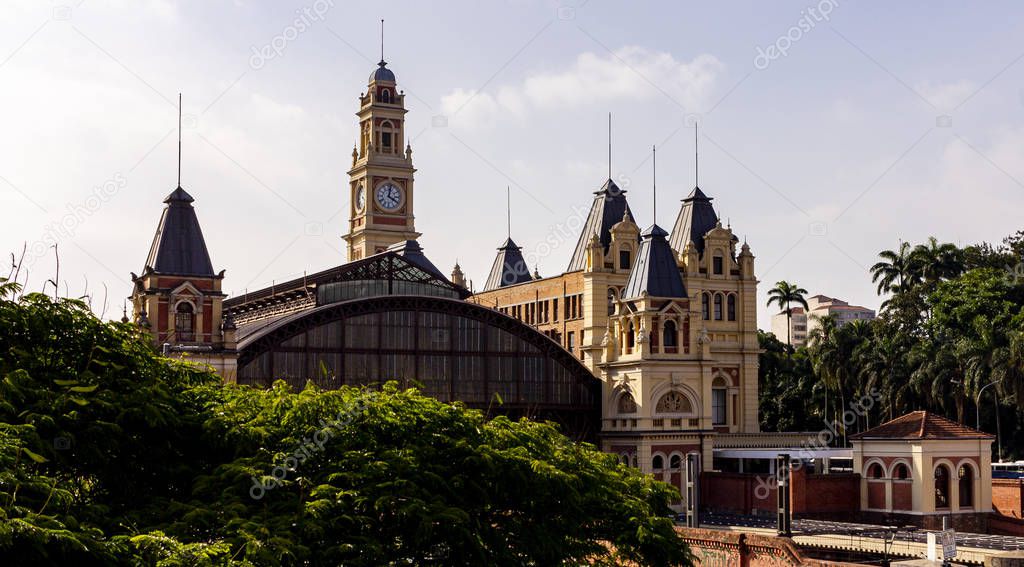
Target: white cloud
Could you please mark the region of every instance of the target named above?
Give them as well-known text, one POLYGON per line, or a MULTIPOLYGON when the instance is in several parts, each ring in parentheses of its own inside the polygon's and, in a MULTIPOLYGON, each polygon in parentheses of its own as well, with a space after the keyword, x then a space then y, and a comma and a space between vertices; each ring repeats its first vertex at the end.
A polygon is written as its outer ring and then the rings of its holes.
POLYGON ((532 108, 547 110, 587 104, 601 104, 621 100, 643 101, 666 95, 688 111, 699 111, 705 104, 725 66, 715 57, 708 54, 699 55, 689 62, 677 60, 672 54, 634 46, 625 46, 605 56, 589 52, 580 54, 572 66, 562 71, 536 74, 525 79, 522 83, 498 88, 497 94, 457 88, 441 98, 443 112, 460 125, 491 126, 503 116, 521 117, 532 108))
POLYGON ((956 82, 950 83, 933 84, 928 82, 920 83, 914 87, 920 94, 940 110, 945 111, 951 111, 963 102, 977 90, 977 86, 974 82, 967 80, 961 80, 956 82))

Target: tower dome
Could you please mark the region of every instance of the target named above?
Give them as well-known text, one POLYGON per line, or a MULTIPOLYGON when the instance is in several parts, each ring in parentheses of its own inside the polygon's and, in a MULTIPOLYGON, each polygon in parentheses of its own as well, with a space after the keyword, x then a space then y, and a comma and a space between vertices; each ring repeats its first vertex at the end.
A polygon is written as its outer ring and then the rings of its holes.
POLYGON ((370 83, 383 81, 395 83, 396 79, 394 73, 386 67, 386 62, 382 59, 378 64, 378 68, 370 75, 369 79, 370 83))

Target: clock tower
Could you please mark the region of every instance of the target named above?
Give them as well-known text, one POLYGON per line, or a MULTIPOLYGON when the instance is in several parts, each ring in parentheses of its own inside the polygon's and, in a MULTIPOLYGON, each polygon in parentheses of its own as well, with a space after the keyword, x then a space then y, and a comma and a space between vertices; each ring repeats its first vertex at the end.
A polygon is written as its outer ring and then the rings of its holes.
POLYGON ((349 172, 350 209, 349 232, 343 236, 348 245, 348 261, 355 261, 380 252, 398 242, 417 239, 421 234, 415 231, 413 209, 413 185, 414 171, 411 147, 405 141, 405 121, 404 92, 397 91, 395 75, 382 59, 370 77, 367 92, 361 95, 358 115, 360 127, 359 140, 352 154, 352 166, 349 172))

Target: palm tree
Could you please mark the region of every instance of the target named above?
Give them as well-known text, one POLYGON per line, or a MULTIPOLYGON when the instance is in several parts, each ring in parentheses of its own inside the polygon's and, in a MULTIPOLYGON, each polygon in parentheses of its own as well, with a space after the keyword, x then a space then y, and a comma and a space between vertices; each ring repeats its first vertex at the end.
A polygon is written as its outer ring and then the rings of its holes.
POLYGON ((873 265, 870 270, 872 274, 872 282, 877 284, 877 292, 879 296, 885 293, 895 293, 907 290, 919 281, 911 246, 906 242, 902 242, 896 251, 888 250, 880 252, 879 256, 882 260, 873 265))
MULTIPOLYGON (((817 359, 818 350, 822 344, 828 343, 831 339, 839 325, 838 320, 834 315, 816 315, 811 318, 817 322, 815 328, 809 332, 807 340, 808 347, 812 355, 812 366, 817 359)), ((824 408, 823 415, 827 418, 829 414, 828 409, 828 395, 829 389, 828 384, 823 381, 824 391, 824 408)))
POLYGON ((941 280, 954 278, 963 273, 964 269, 963 251, 951 243, 941 243, 932 235, 926 243, 917 245, 911 253, 911 262, 915 275, 932 286, 941 280))
POLYGON ((911 374, 911 382, 920 395, 925 405, 933 408, 937 407, 947 412, 951 409, 955 410, 957 422, 964 423, 965 398, 967 394, 961 359, 958 355, 952 342, 938 337, 918 343, 912 350, 909 359, 909 366, 915 369, 911 374), (947 404, 952 401, 953 409, 947 404))
POLYGON ((770 307, 774 304, 778 305, 781 312, 785 311, 787 318, 787 343, 792 351, 792 311, 791 304, 794 303, 801 306, 807 311, 808 305, 804 296, 808 293, 806 289, 801 288, 794 284, 783 280, 776 283, 775 287, 769 290, 768 297, 767 306, 770 307))
POLYGON ((904 336, 891 334, 885 335, 876 332, 869 348, 863 354, 861 371, 862 376, 861 380, 867 393, 877 390, 881 395, 880 415, 886 415, 889 420, 894 419, 896 415, 911 405, 908 399, 912 391, 912 385, 906 376, 907 368, 908 345, 904 336))

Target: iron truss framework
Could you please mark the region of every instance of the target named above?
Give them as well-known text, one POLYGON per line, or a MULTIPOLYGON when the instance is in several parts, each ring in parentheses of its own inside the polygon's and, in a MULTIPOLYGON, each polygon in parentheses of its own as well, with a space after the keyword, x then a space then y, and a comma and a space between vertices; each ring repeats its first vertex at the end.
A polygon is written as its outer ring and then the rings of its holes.
MULTIPOLYGON (((489 413, 554 421, 562 425, 563 431, 578 439, 594 441, 600 429, 601 382, 577 359, 548 337, 518 320, 486 307, 453 298, 413 295, 384 295, 331 303, 284 317, 249 335, 239 343, 239 382, 262 386, 284 374, 285 358, 302 359, 301 369, 282 378, 299 388, 309 380, 326 389, 345 385, 375 385, 390 378, 386 375, 354 380, 343 371, 328 381, 314 362, 319 356, 370 357, 382 361, 389 357, 474 357, 487 361, 478 371, 467 377, 450 374, 445 385, 422 388, 424 392, 446 401, 460 401, 469 407, 485 410, 489 413), (370 331, 376 335, 346 335, 345 321, 369 315, 410 314, 417 327, 422 319, 440 314, 447 315, 449 337, 454 337, 458 318, 478 322, 481 335, 475 343, 481 348, 458 348, 455 340, 449 340, 443 350, 420 339, 420 332, 411 332, 412 344, 384 348, 387 330, 380 326, 370 331), (336 322, 341 334, 332 338, 330 344, 307 340, 304 334, 336 322), (527 369, 526 358, 533 359, 536 377, 524 370, 509 383, 498 384, 498 367, 527 369), (507 333, 525 344, 522 349, 503 350, 490 348, 495 334, 507 333), (470 399, 459 394, 469 390, 479 394, 470 399), (458 384, 457 380, 471 380, 472 384, 458 384), (566 381, 558 381, 555 377, 567 377, 566 381)), ((419 365, 413 365, 412 375, 405 385, 422 385, 427 378, 419 375, 419 365)), ((359 273, 361 280, 373 274, 359 273)), ((386 364, 378 363, 376 368, 385 368, 386 364)))

